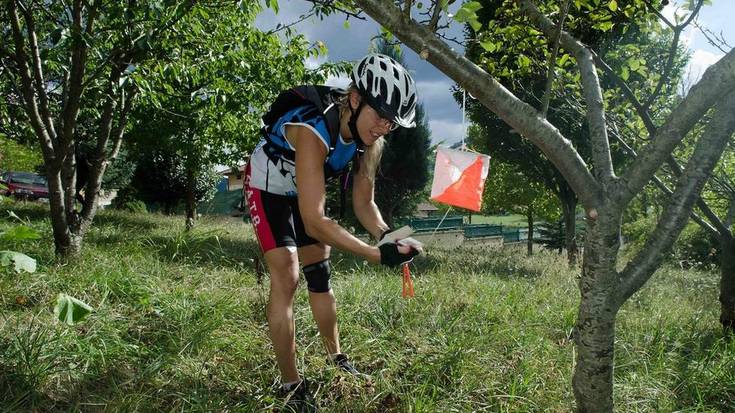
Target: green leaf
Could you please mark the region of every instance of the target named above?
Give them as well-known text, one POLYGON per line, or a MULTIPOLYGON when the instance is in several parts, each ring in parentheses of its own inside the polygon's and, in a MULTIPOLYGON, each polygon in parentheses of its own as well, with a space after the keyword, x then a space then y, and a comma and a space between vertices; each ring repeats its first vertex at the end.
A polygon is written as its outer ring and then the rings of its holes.
POLYGON ((60 293, 57 297, 54 313, 59 320, 71 326, 82 320, 93 311, 92 307, 78 299, 63 293, 60 293))
POLYGON ((497 44, 493 42, 488 40, 486 41, 480 41, 480 44, 483 49, 491 53, 497 50, 497 44))
POLYGON ((456 13, 453 18, 457 21, 461 23, 467 23, 476 31, 480 30, 482 26, 478 19, 476 12, 482 8, 482 6, 479 2, 475 1, 470 1, 472 2, 465 3, 456 13))
POLYGON ((605 21, 596 24, 592 27, 594 27, 604 32, 610 31, 613 27, 614 25, 615 24, 609 21, 605 21))
POLYGON ((271 9, 277 14, 279 11, 279 9, 278 0, 267 0, 267 7, 271 9))
POLYGON ((636 58, 632 58, 627 61, 627 63, 631 70, 636 71, 637 71, 640 66, 640 61, 636 58))
POLYGON ((615 0, 611 0, 609 4, 608 3, 608 7, 612 12, 617 11, 618 7, 617 1, 615 0))
POLYGON ((40 233, 34 229, 24 225, 19 225, 21 226, 16 226, 7 231, 0 233, 0 238, 7 241, 28 240, 33 240, 40 239, 41 237, 40 233))
POLYGON ((348 20, 345 20, 343 24, 343 26, 345 29, 349 29, 350 28, 350 24, 348 20))
POLYGON ((623 67, 621 73, 621 78, 626 81, 629 79, 629 71, 628 67, 623 67))
POLYGON ((4 266, 8 266, 13 262, 15 266, 14 271, 19 274, 22 270, 30 273, 36 272, 36 260, 24 254, 18 252, 12 251, 0 251, 0 265, 4 266))
POLYGON ((478 32, 482 27, 482 25, 477 18, 473 18, 469 20, 470 27, 471 26, 475 32, 478 32))
POLYGON ((474 14, 475 13, 483 7, 481 3, 477 1, 472 1, 463 5, 462 8, 467 10, 474 14))
POLYGON ((531 64, 531 59, 525 55, 521 54, 522 55, 519 55, 517 59, 519 67, 521 68, 525 68, 530 66, 531 64))

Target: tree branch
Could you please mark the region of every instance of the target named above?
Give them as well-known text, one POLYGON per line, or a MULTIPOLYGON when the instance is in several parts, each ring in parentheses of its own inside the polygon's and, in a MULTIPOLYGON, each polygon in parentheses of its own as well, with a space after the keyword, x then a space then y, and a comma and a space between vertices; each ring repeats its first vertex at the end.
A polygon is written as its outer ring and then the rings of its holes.
POLYGON ((731 92, 717 105, 715 114, 699 140, 683 174, 678 180, 677 187, 664 211, 662 217, 640 253, 627 264, 621 275, 621 283, 616 302, 621 305, 647 281, 662 261, 664 252, 669 250, 686 224, 690 211, 706 181, 719 159, 735 129, 735 118, 732 114, 732 108, 735 103, 735 92, 731 92))
POLYGON ((549 57, 547 64, 548 68, 547 73, 547 79, 542 104, 541 112, 543 117, 546 118, 551 98, 551 93, 555 75, 555 67, 560 43, 560 39, 569 6, 569 0, 564 0, 560 13, 554 36, 551 40, 553 45, 552 48, 552 52, 549 57))
POLYGON ((730 198, 729 204, 724 222, 724 224, 728 229, 733 225, 733 221, 735 221, 735 197, 731 197, 733 198, 730 198))
POLYGON ((61 144, 68 150, 73 144, 73 134, 76 127, 77 118, 80 106, 81 96, 84 90, 83 79, 86 64, 87 48, 86 44, 81 38, 83 34, 81 26, 82 22, 82 4, 81 0, 75 0, 73 4, 71 32, 73 36, 77 36, 72 48, 71 67, 68 83, 66 98, 62 111, 62 119, 63 125, 62 134, 60 138, 61 144))
POLYGON ((279 24, 276 28, 265 33, 267 35, 271 35, 283 30, 287 29, 306 20, 314 15, 315 11, 313 9, 308 12, 302 15, 296 20, 284 25, 279 24))
MULTIPOLYGON (((587 117, 589 124, 589 130, 592 141, 592 151, 595 174, 605 186, 611 185, 615 178, 612 163, 605 119, 604 102, 602 91, 593 61, 593 56, 589 49, 567 32, 559 30, 559 38, 562 46, 574 55, 578 65, 582 80, 583 91, 587 105, 587 117)), ((553 22, 540 12, 530 0, 517 0, 520 6, 550 39, 555 35, 555 28, 553 22)))
MULTIPOLYGON (((432 12, 432 16, 428 26, 428 29, 432 32, 436 32, 437 30, 438 21, 439 21, 441 13, 441 0, 437 0, 434 8, 432 12)), ((408 15, 408 18, 410 18, 410 15, 408 15)))
POLYGON ((55 165, 54 142, 48 132, 42 119, 35 96, 32 79, 32 75, 28 63, 28 57, 26 53, 15 1, 12 0, 7 2, 7 8, 13 34, 15 46, 15 53, 13 57, 18 67, 18 73, 21 78, 21 89, 27 115, 38 139, 45 159, 48 164, 55 165))
POLYGON ((602 198, 600 186, 588 170, 586 165, 569 140, 563 137, 558 129, 542 118, 534 108, 520 100, 486 72, 470 61, 451 49, 426 28, 412 20, 404 21, 399 9, 389 0, 356 0, 357 4, 380 24, 391 31, 394 35, 470 93, 484 105, 494 112, 513 128, 521 133, 536 145, 550 160, 563 175, 587 207, 596 207, 602 198))
POLYGON ((664 71, 660 78, 658 83, 653 93, 649 97, 644 105, 647 111, 653 102, 658 96, 665 82, 669 80, 669 75, 672 68, 676 56, 681 32, 687 27, 698 13, 702 5, 704 0, 699 0, 694 9, 685 22, 673 28, 674 32, 674 36, 670 47, 667 61, 664 67, 664 71))
POLYGON ((619 191, 615 196, 617 202, 621 205, 625 205, 646 185, 650 178, 697 122, 712 105, 735 88, 735 49, 707 69, 702 78, 690 91, 684 99, 672 112, 664 124, 657 131, 653 141, 646 145, 639 153, 639 157, 632 163, 621 177, 619 191))
POLYGON ((42 116, 42 120, 52 141, 56 141, 56 133, 53 118, 50 112, 48 96, 46 89, 46 83, 44 79, 39 47, 35 26, 35 20, 32 11, 26 7, 20 6, 24 17, 32 61, 32 71, 34 79, 36 85, 35 89, 40 101, 40 109, 42 116))
POLYGON ((122 109, 118 117, 118 122, 112 133, 113 139, 113 148, 109 155, 108 159, 113 160, 117 158, 121 145, 127 120, 127 118, 132 107, 132 103, 138 92, 138 88, 134 88, 126 95, 124 94, 122 109))
MULTIPOLYGON (((718 217, 712 212, 704 201, 699 196, 698 201, 698 205, 703 204, 712 215, 715 218, 713 222, 712 217, 708 216, 712 224, 708 223, 693 211, 690 213, 692 220, 693 220, 704 229, 717 237, 720 237, 722 231, 728 232, 727 229, 722 227, 722 224, 718 217)), ((674 194, 672 190, 654 174, 652 181, 659 190, 671 198, 674 194)), ((634 158, 638 156, 633 148, 628 145, 618 133, 613 133, 613 135, 629 155, 634 158)))
POLYGON ((719 35, 714 33, 707 28, 702 26, 695 21, 693 26, 697 27, 711 45, 721 51, 723 54, 728 52, 733 47, 728 44, 721 30, 719 35))
POLYGON ((592 51, 596 64, 603 68, 606 74, 613 78, 614 82, 620 87, 624 94, 634 107, 641 118, 651 138, 655 135, 657 129, 652 120, 648 112, 648 108, 643 106, 638 100, 634 93, 623 79, 618 76, 617 74, 602 58, 592 51))
POLYGON ((112 128, 113 116, 117 104, 115 96, 115 92, 122 72, 121 65, 114 65, 111 70, 105 95, 107 100, 104 102, 96 139, 96 145, 93 157, 90 159, 89 174, 85 189, 85 200, 81 213, 80 225, 86 226, 96 211, 96 204, 99 190, 101 186, 101 180, 107 165, 107 159, 106 152, 112 128))

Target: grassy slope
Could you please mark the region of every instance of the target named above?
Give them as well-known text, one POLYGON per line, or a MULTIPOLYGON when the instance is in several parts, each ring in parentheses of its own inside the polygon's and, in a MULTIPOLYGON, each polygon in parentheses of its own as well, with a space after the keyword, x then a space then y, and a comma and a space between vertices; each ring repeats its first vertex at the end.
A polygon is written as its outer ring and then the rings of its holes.
MULTIPOLYGON (((40 269, 37 274, 0 274, 0 410, 169 411, 277 411, 280 402, 272 393, 277 374, 269 342, 264 311, 267 294, 267 279, 259 286, 251 262, 257 248, 246 225, 233 220, 204 219, 191 236, 182 235, 184 221, 181 217, 140 216, 104 211, 97 218, 79 262, 63 266, 53 262, 52 241, 5 245, 1 249, 21 250, 39 259, 40 269), (84 323, 70 329, 53 321, 52 302, 61 291, 89 302, 97 311, 84 323)), ((384 411, 445 412, 450 411, 569 412, 574 404, 570 386, 574 349, 568 338, 574 322, 578 297, 574 272, 566 269, 560 256, 545 253, 529 258, 509 252, 478 251, 430 252, 415 264, 416 299, 401 299, 399 275, 335 253, 333 286, 338 299, 343 346, 360 368, 374 377, 371 383, 343 377, 327 365, 303 288, 299 289, 296 308, 300 368, 318 387, 318 398, 325 411, 380 412, 384 411)), ((717 274, 664 269, 622 309, 617 328, 616 402, 620 411, 732 411, 735 407, 735 345, 725 342, 718 331, 717 274)), ((16 205, 10 207, 49 234, 49 222, 40 208, 16 205)), ((0 229, 10 223, 0 220, 0 229)))

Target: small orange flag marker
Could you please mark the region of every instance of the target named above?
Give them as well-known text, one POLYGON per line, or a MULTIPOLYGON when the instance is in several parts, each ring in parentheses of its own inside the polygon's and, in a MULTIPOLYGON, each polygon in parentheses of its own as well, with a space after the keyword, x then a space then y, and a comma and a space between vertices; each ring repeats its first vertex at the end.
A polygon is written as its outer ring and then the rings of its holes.
POLYGON ((431 198, 439 202, 476 211, 480 211, 485 178, 487 178, 489 167, 489 156, 473 152, 456 150, 442 147, 438 147, 431 193, 431 198))
POLYGON ((403 285, 402 296, 405 298, 410 297, 414 297, 414 290, 413 283, 410 272, 409 263, 405 263, 402 265, 403 275, 403 285))

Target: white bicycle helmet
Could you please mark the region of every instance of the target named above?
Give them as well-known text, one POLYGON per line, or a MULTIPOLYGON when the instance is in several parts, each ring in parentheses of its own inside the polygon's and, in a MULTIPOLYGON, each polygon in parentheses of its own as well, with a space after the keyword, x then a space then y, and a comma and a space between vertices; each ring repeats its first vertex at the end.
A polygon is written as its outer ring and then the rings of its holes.
POLYGON ((370 106, 377 111, 380 116, 393 122, 401 127, 410 128, 415 127, 415 109, 417 101, 415 82, 406 69, 399 63, 388 56, 381 54, 368 54, 355 65, 351 74, 351 78, 360 93, 370 106))

